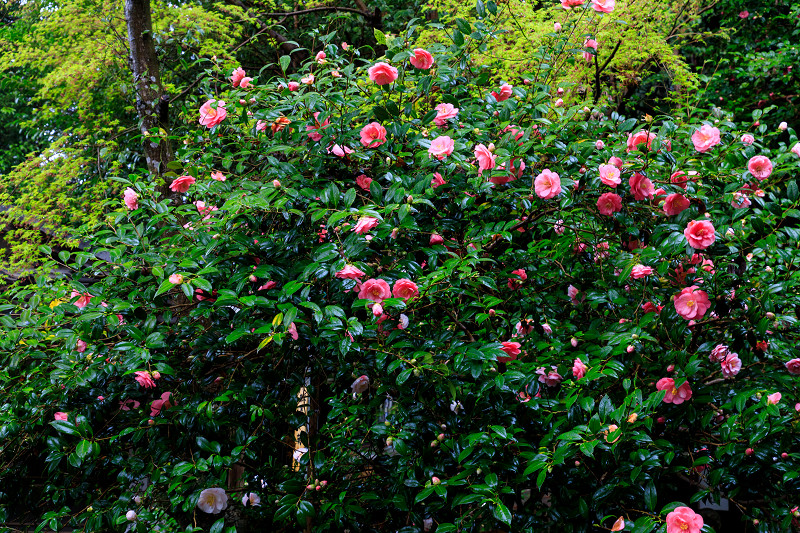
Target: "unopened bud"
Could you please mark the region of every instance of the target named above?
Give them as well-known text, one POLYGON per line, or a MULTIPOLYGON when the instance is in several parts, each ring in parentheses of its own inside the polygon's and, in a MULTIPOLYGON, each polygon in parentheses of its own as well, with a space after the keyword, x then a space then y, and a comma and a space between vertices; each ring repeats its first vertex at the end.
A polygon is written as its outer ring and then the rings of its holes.
POLYGON ((274 188, 276 188, 276 189, 281 187, 281 185, 280 181, 276 179, 275 181, 274 179, 272 183, 274 188))
POLYGON ((438 485, 442 482, 441 481, 438 477, 434 476, 431 479, 432 484, 434 485, 438 485))

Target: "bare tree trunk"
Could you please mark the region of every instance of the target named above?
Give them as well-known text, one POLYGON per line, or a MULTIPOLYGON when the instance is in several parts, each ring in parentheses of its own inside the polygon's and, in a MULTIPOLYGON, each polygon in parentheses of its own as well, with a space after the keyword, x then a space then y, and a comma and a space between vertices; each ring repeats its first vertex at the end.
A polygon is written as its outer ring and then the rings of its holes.
POLYGON ((168 139, 168 130, 167 115, 168 97, 164 95, 159 72, 159 67, 154 44, 150 4, 150 0, 125 0, 125 14, 130 52, 129 60, 136 88, 136 107, 140 122, 140 128, 143 138, 143 147, 149 171, 155 176, 162 176, 167 170, 167 163, 173 160, 173 155, 168 139), (151 130, 159 128, 165 130, 154 135, 151 130))

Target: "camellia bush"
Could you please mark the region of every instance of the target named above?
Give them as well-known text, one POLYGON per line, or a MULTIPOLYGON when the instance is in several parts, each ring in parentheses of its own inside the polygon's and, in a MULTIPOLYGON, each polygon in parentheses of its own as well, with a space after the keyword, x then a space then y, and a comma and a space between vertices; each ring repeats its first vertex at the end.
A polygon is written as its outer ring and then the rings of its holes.
MULTIPOLYGON (((710 114, 687 103, 679 115, 639 121, 599 109, 564 106, 560 87, 493 80, 469 58, 497 34, 496 6, 488 1, 449 31, 454 44, 417 48, 413 24, 402 36, 384 37, 385 58, 363 62, 358 50, 322 33, 303 72, 274 79, 210 64, 194 108, 187 108, 169 183, 182 202, 158 197, 154 181, 145 174, 120 177, 125 195, 111 200, 106 224, 87 232, 90 250, 58 254, 58 262, 75 270, 69 279, 45 278, 4 295, 0 416, 0 523, 31 523, 55 530, 67 524, 83 531, 623 531, 709 532, 719 517, 700 507, 725 501, 756 531, 796 531, 800 464, 798 433, 800 202, 797 180, 800 147, 774 143, 778 130, 741 130, 721 113, 710 114)), ((569 21, 539 52, 544 60, 584 61, 583 34, 569 45, 569 21)), ((567 2, 573 10, 613 11, 613 1, 567 2)))

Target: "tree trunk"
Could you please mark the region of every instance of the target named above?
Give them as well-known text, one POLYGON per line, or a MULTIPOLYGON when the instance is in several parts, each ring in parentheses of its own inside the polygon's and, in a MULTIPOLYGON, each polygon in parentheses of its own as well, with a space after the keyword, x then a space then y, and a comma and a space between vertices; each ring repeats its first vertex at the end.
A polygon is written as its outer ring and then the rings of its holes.
POLYGON ((140 122, 140 128, 143 138, 143 146, 148 168, 153 176, 162 176, 167 170, 167 163, 173 160, 173 154, 168 141, 168 124, 166 119, 168 102, 168 98, 164 95, 159 72, 159 67, 154 44, 150 4, 150 0, 125 0, 125 13, 130 51, 129 60, 136 88, 136 107, 140 122))

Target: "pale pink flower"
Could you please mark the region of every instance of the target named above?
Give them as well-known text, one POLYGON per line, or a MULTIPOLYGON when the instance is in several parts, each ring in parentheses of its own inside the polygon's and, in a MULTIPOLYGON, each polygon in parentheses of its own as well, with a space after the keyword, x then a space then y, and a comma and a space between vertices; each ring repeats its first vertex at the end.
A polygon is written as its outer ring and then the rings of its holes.
POLYGON ((431 181, 431 185, 434 189, 446 183, 440 173, 436 172, 432 174, 434 176, 431 181))
POLYGON ((159 399, 155 400, 151 403, 151 411, 150 416, 153 417, 157 416, 163 410, 169 409, 173 404, 170 402, 171 392, 164 392, 159 399))
POLYGON ((749 12, 746 10, 742 11, 741 11, 738 16, 742 19, 745 19, 749 17, 749 12))
POLYGON ((359 219, 353 230, 355 233, 362 234, 366 234, 372 229, 379 224, 378 218, 365 216, 359 219))
MULTIPOLYGON (((612 532, 619 531, 623 531, 625 527, 625 522, 624 517, 620 516, 615 522, 612 526, 611 530, 612 532)), ((612 426, 609 426, 609 431, 611 427, 612 426)), ((615 428, 615 430, 617 429, 619 428, 615 428)))
POLYGON ((184 279, 182 275, 178 273, 173 273, 168 278, 169 282, 175 284, 175 285, 179 285, 183 283, 184 279))
POLYGON ((695 220, 689 222, 684 232, 684 235, 689 243, 689 245, 696 249, 706 249, 716 241, 714 225, 708 220, 693 221, 695 220))
POLYGON ((800 375, 800 358, 795 358, 784 364, 789 373, 796 375, 800 375))
POLYGON ((228 497, 223 488, 209 488, 201 491, 197 504, 197 507, 203 512, 211 514, 219 514, 228 507, 228 497))
POLYGON ((250 82, 252 82, 253 78, 249 77, 243 77, 241 81, 239 86, 244 89, 248 88, 250 86, 250 82))
POLYGON ((554 32, 559 32, 562 30, 562 26, 559 22, 555 22, 554 25, 554 32))
POLYGON ((479 175, 481 175, 484 170, 489 170, 494 168, 496 163, 496 157, 484 144, 478 144, 474 150, 474 154, 478 162, 479 168, 479 175))
POLYGON ((426 70, 430 69, 434 63, 434 59, 432 55, 424 49, 420 48, 415 48, 413 51, 414 55, 410 57, 409 62, 415 67, 419 69, 426 70))
POLYGON ((565 9, 570 9, 577 6, 583 5, 585 0, 561 0, 561 7, 565 9))
POLYGON ((579 358, 575 358, 572 369, 573 375, 576 379, 582 379, 586 374, 588 368, 579 358))
POLYGON ((770 160, 766 156, 758 155, 751 158, 748 163, 748 169, 753 176, 759 180, 764 180, 770 175, 773 169, 773 166, 770 160))
POLYGON ((144 388, 154 388, 156 385, 150 372, 144 371, 134 371, 135 379, 140 386, 144 388))
POLYGON ((133 210, 138 209, 138 204, 139 196, 132 188, 127 187, 124 192, 123 199, 126 206, 129 210, 133 210))
POLYGON ((257 288, 257 291, 268 290, 269 290, 277 286, 277 283, 274 281, 267 281, 267 282, 257 288))
POLYGON ((216 126, 224 120, 227 114, 224 101, 218 101, 211 99, 206 102, 201 106, 199 123, 209 128, 216 126), (217 106, 213 106, 216 101, 217 106))
POLYGON ((621 171, 623 169, 624 163, 622 159, 618 157, 614 156, 613 156, 609 158, 608 163, 610 165, 612 165, 616 167, 621 171))
POLYGON ((318 133, 329 126, 329 119, 327 118, 321 123, 317 120, 320 112, 316 112, 313 114, 314 120, 314 125, 306 125, 306 131, 309 131, 308 136, 312 141, 318 141, 322 139, 322 134, 318 133))
POLYGON ((73 304, 80 309, 82 309, 88 306, 93 296, 87 292, 88 293, 79 293, 73 290, 71 293, 71 298, 79 296, 78 300, 73 304))
POLYGON ((742 366, 742 362, 739 358, 737 353, 729 352, 721 363, 721 370, 723 377, 727 378, 731 378, 737 375, 740 371, 742 366))
POLYGON ((308 85, 312 85, 315 81, 315 76, 312 74, 310 74, 306 76, 301 78, 301 83, 308 85))
POLYGON ((398 76, 398 72, 396 68, 391 66, 387 63, 383 62, 379 62, 368 69, 368 75, 371 80, 378 85, 386 85, 390 84, 396 80, 398 76))
POLYGON ((595 145, 596 149, 601 150, 604 148, 605 148, 605 143, 601 140, 597 140, 595 143, 595 145))
POLYGON ((718 128, 705 124, 693 133, 691 138, 695 148, 698 152, 703 153, 707 152, 716 145, 720 143, 720 131, 718 128))
POLYGON ((523 337, 529 334, 533 331, 533 327, 528 320, 524 320, 526 322, 520 321, 516 324, 515 329, 516 333, 512 336, 517 337, 523 337))
POLYGON ((79 339, 76 344, 76 350, 80 353, 84 353, 87 348, 87 343, 84 341, 79 339))
POLYGON ((215 180, 218 181, 222 182, 226 181, 226 179, 225 175, 218 171, 211 173, 210 177, 215 180))
POLYGON ((592 0, 592 7, 595 11, 605 13, 610 13, 614 10, 615 6, 615 0, 592 0))
POLYGON ((321 51, 316 54, 315 59, 318 64, 324 64, 326 61, 326 57, 327 57, 324 51, 321 51))
POLYGON ((68 419, 68 413, 62 412, 58 412, 54 413, 54 419, 57 421, 67 421, 68 419))
POLYGON ((749 146, 753 144, 755 140, 754 136, 750 134, 743 134, 740 140, 744 145, 749 146))
POLYGON ((554 387, 559 385, 563 381, 563 377, 557 372, 557 368, 555 366, 551 366, 551 371, 546 371, 544 367, 541 367, 536 370, 536 374, 540 374, 539 375, 538 381, 550 387, 554 387))
POLYGON ((694 512, 691 508, 682 506, 675 508, 673 512, 668 513, 666 519, 667 529, 667 533, 699 533, 704 524, 702 516, 694 512))
POLYGON ((344 157, 349 154, 355 151, 344 145, 335 144, 327 150, 328 152, 338 157, 344 157))
POLYGON ((527 280, 527 275, 525 269, 518 269, 511 272, 511 273, 519 277, 517 278, 508 278, 508 282, 507 284, 510 289, 515 290, 521 287, 523 281, 527 280))
POLYGON ((521 352, 521 344, 517 342, 507 341, 501 343, 501 348, 508 356, 498 356, 497 359, 498 362, 508 362, 512 360, 516 360, 518 356, 521 352))
POLYGON ((428 152, 430 156, 442 160, 453 152, 455 143, 453 139, 448 136, 439 136, 431 142, 428 152))
POLYGON ((608 186, 616 188, 621 182, 620 171, 616 166, 608 164, 603 164, 599 166, 599 175, 602 183, 608 186))
POLYGON ((402 330, 407 329, 407 328, 409 324, 409 318, 408 316, 404 314, 400 314, 400 315, 397 328, 402 330))
POLYGON ((506 100, 513 95, 513 87, 505 82, 500 88, 499 93, 492 90, 491 94, 497 102, 501 102, 506 100))
POLYGON ((647 266, 638 264, 633 267, 631 274, 631 278, 635 279, 639 279, 643 278, 647 276, 653 275, 654 271, 652 267, 647 266))
POLYGON ((403 278, 396 281, 393 288, 393 296, 407 301, 412 298, 418 296, 419 292, 417 284, 407 278, 403 278))
POLYGON ((627 141, 627 145, 626 152, 635 151, 639 149, 639 145, 645 143, 647 151, 651 150, 652 141, 656 138, 656 133, 649 133, 643 129, 633 134, 629 134, 627 141))
POLYGON ((698 290, 698 286, 693 286, 685 288, 677 295, 675 295, 673 299, 676 312, 685 319, 690 320, 698 319, 702 318, 710 307, 710 301, 706 291, 698 290))
POLYGON ((723 362, 730 352, 727 345, 719 344, 714 347, 710 353, 709 358, 710 361, 723 362))
POLYGON ((666 403, 671 403, 678 405, 688 400, 692 397, 692 391, 688 382, 684 382, 681 386, 676 388, 674 379, 665 377, 660 379, 656 384, 657 390, 663 390, 667 391, 663 401, 666 403))
POLYGON ((572 305, 578 305, 584 301, 585 296, 580 296, 580 292, 577 288, 572 285, 569 285, 567 291, 568 297, 570 298, 572 305))
POLYGON ((370 381, 368 376, 364 375, 361 375, 350 385, 354 395, 362 393, 368 391, 370 381))
POLYGON ((370 191, 370 186, 373 180, 365 175, 361 173, 356 179, 356 184, 361 188, 366 191, 370 191))
POLYGON ((170 186, 170 190, 180 193, 184 193, 188 191, 191 185, 195 183, 196 181, 194 177, 186 175, 184 175, 175 179, 170 186))
POLYGON ((386 143, 386 130, 382 125, 377 122, 372 122, 361 129, 360 134, 361 143, 368 148, 374 148, 386 143))
POLYGON ((379 303, 392 296, 390 288, 387 282, 381 279, 371 278, 362 284, 358 294, 358 299, 367 299, 379 303))
POLYGON ((788 129, 788 125, 787 122, 783 121, 778 125, 778 129, 781 131, 785 131, 788 129))
POLYGON ((245 70, 239 67, 233 71, 230 79, 233 87, 238 87, 241 81, 246 75, 245 70))
POLYGON ((734 192, 730 203, 733 208, 740 209, 745 209, 751 206, 751 200, 745 195, 741 192, 737 191, 734 192))
POLYGON ((435 233, 431 235, 429 243, 431 246, 436 245, 443 244, 444 240, 442 236, 435 233))
POLYGON ((600 196, 597 202, 597 207, 600 214, 609 216, 616 212, 621 211, 622 206, 621 197, 614 193, 605 193, 600 196))
POLYGON ((287 329, 287 333, 291 336, 293 340, 298 340, 299 336, 296 326, 294 322, 292 322, 287 329))
POLYGON ((550 335, 552 335, 553 331, 551 327, 548 323, 542 323, 541 326, 545 334, 550 335))
POLYGON ((768 405, 777 405, 780 401, 782 397, 782 395, 779 391, 774 393, 767 396, 767 401, 768 405))
POLYGON ((640 201, 654 197, 655 189, 651 181, 645 176, 639 173, 634 173, 629 179, 630 188, 635 200, 640 201))
POLYGON ((679 193, 675 193, 667 196, 664 203, 664 212, 668 215, 672 216, 680 213, 689 207, 690 203, 689 199, 679 193))
POLYGON ((791 152, 795 154, 796 156, 800 157, 800 142, 798 142, 792 147, 791 152))
POLYGON ((454 118, 458 115, 459 109, 448 103, 443 103, 436 106, 435 109, 437 111, 437 115, 434 120, 435 124, 440 127, 446 125, 448 119, 454 118))
POLYGON ((549 199, 553 198, 562 192, 561 182, 558 174, 547 169, 545 169, 534 179, 534 186, 537 196, 543 199, 549 199))

